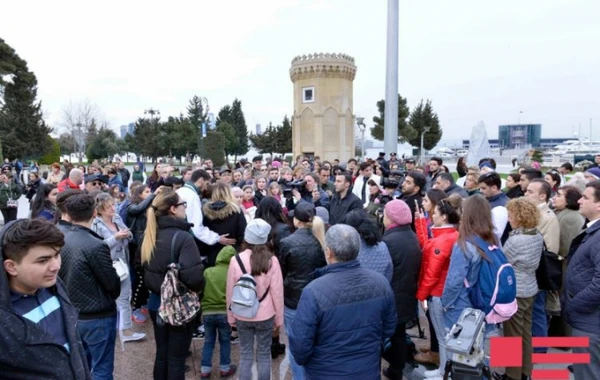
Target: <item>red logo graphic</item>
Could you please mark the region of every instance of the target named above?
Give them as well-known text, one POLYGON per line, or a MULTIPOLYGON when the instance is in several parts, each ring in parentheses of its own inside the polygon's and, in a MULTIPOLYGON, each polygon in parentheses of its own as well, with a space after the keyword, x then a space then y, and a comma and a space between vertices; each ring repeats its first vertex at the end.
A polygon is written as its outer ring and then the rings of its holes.
MULTIPOLYGON (((566 364, 590 364, 590 353, 547 353, 543 354, 533 353, 532 358, 533 364, 565 364, 565 369, 534 369, 532 372, 532 380, 568 380, 570 376, 566 364)), ((490 343, 490 363, 491 367, 522 367, 522 337, 492 337, 490 343)), ((589 347, 589 337, 558 337, 538 338, 534 337, 532 340, 532 347, 547 347, 576 348, 589 347)))

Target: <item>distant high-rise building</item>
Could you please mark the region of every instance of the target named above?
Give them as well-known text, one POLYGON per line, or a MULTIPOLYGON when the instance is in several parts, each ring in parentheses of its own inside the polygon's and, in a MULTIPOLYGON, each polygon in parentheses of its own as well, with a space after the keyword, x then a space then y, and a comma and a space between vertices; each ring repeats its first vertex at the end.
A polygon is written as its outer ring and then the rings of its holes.
POLYGON ((210 130, 215 130, 216 128, 216 121, 214 113, 210 112, 207 114, 208 120, 208 126, 210 130))
POLYGON ((261 135, 262 133, 262 131, 261 124, 256 124, 256 132, 255 130, 256 135, 261 135))
POLYGON ((134 135, 135 124, 133 123, 129 123, 128 125, 124 125, 120 126, 120 136, 123 140, 127 134, 132 135, 134 135))
POLYGON ((499 128, 498 138, 499 142, 499 148, 504 149, 524 148, 531 147, 540 147, 541 133, 542 124, 513 124, 511 125, 500 125, 499 128))

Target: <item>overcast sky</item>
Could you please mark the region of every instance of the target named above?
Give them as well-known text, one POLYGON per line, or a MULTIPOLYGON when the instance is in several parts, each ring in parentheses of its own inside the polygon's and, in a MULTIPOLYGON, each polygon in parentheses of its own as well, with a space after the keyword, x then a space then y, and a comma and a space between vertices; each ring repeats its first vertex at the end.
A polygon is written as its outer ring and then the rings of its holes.
MULTIPOLYGON (((0 0, 0 35, 27 62, 39 81, 39 95, 48 122, 56 127, 63 107, 71 101, 77 102, 86 98, 98 105, 113 128, 136 120, 148 107, 158 108, 164 117, 184 112, 189 99, 195 94, 207 97, 214 113, 237 97, 242 100, 248 126, 252 131, 255 124, 279 123, 285 114, 293 113, 292 84, 288 76, 293 56, 317 52, 342 52, 355 57, 358 69, 354 85, 354 112, 370 122, 376 113, 376 101, 385 97, 385 47, 387 0, 288 0, 102 1, 18 1, 0 0)), ((543 123, 542 137, 569 137, 581 127, 583 136, 589 136, 589 119, 594 119, 596 140, 600 138, 600 0, 508 0, 493 3, 479 0, 400 0, 399 90, 412 108, 421 99, 431 99, 444 131, 444 139, 468 138, 472 126, 481 120, 487 125, 489 138, 497 137, 498 124, 517 123, 521 111, 520 122, 543 123)))

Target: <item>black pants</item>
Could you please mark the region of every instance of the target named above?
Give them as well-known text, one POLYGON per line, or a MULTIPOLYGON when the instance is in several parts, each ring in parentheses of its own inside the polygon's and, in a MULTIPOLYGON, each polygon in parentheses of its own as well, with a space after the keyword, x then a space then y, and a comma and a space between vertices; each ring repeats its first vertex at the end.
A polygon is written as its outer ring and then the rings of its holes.
POLYGON ((398 323, 395 331, 391 339, 391 357, 392 361, 390 362, 389 373, 391 380, 402 379, 404 369, 406 362, 407 349, 406 342, 406 323, 398 323))
POLYGON ((156 348, 156 354, 153 373, 154 373, 154 380, 185 380, 185 362, 191 343, 193 332, 193 324, 189 323, 183 326, 172 326, 165 323, 157 324, 157 312, 150 310, 150 315, 154 329, 156 348))
POLYGON ((144 283, 144 271, 143 266, 138 264, 134 268, 135 272, 135 276, 132 276, 133 281, 132 286, 132 304, 134 309, 139 309, 147 304, 149 292, 144 283))
POLYGON ((4 219, 4 223, 5 225, 9 222, 16 220, 17 218, 18 209, 16 208, 2 208, 1 211, 4 219))

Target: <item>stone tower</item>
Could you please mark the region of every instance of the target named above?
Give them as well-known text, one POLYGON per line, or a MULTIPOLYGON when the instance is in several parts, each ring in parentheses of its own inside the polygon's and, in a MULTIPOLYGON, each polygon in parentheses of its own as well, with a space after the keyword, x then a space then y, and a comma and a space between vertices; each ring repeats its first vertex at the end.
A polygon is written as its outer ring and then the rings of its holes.
POLYGON ((293 150, 294 158, 302 154, 310 157, 315 156, 320 156, 322 160, 328 160, 339 159, 342 163, 354 156, 354 129, 355 117, 353 113, 353 83, 356 73, 356 67, 354 58, 344 54, 332 54, 316 53, 295 57, 292 61, 292 65, 290 69, 290 77, 294 85, 293 144, 293 150))

